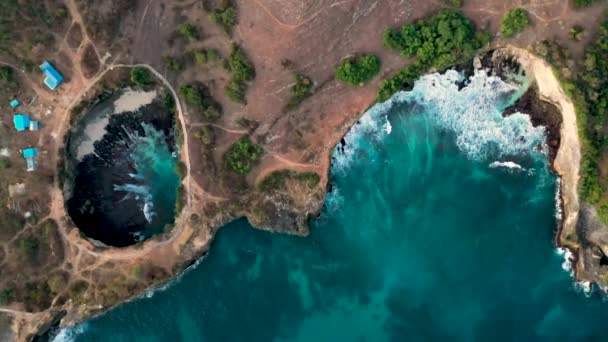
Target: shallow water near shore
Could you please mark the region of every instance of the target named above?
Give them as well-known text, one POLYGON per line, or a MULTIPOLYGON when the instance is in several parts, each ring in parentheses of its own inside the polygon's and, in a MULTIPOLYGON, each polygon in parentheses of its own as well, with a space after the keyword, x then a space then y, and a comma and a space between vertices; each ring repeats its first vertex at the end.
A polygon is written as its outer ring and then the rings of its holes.
POLYGON ((608 306, 598 294, 586 296, 564 268, 564 257, 555 249, 557 179, 550 171, 543 145, 544 129, 532 127, 526 115, 501 116, 501 112, 522 90, 479 72, 459 91, 459 73, 423 76, 412 92, 397 94, 390 103, 373 107, 345 137, 346 147, 337 147, 332 164, 332 191, 328 196, 320 219, 311 223, 311 234, 306 239, 253 230, 243 219, 221 228, 206 258, 165 289, 126 304, 81 325, 61 331, 55 340, 92 341, 313 341, 490 340, 600 340, 605 336, 608 306))

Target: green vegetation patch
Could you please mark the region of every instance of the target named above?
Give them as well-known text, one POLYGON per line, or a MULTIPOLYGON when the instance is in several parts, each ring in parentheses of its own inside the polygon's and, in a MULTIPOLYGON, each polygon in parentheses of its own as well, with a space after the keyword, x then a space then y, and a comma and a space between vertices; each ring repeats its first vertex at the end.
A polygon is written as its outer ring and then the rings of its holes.
POLYGON ((597 2, 599 2, 599 0, 572 0, 571 3, 573 7, 578 9, 581 8, 587 7, 597 2))
POLYGON ((22 255, 23 255, 28 258, 32 259, 36 257, 38 253, 39 243, 40 242, 36 239, 30 238, 26 239, 23 239, 19 240, 19 249, 22 255))
POLYGON ((209 15, 210 20, 221 27, 226 34, 231 35, 233 28, 237 23, 238 18, 236 6, 233 1, 229 0, 223 0, 221 8, 216 10, 209 15))
POLYGON ((608 160, 608 120, 607 116, 608 110, 608 57, 608 20, 601 24, 593 42, 586 49, 582 72, 576 83, 567 83, 564 87, 572 96, 576 103, 579 124, 582 128, 583 158, 581 168, 581 193, 583 200, 595 206, 603 222, 608 224, 608 178, 600 176, 608 170, 602 168, 601 162, 608 160), (578 92, 583 93, 579 96, 575 96, 578 92))
POLYGON ((212 130, 207 126, 203 126, 195 133, 195 137, 204 145, 211 145, 214 141, 214 135, 212 130))
POLYGON ((285 182, 289 179, 304 183, 309 189, 314 189, 318 185, 320 181, 320 177, 317 173, 311 172, 298 172, 290 170, 280 170, 272 173, 260 183, 259 187, 261 191, 268 192, 272 192, 286 188, 285 182))
POLYGON ((477 32, 473 23, 460 12, 453 10, 445 10, 425 20, 421 20, 413 24, 407 24, 395 29, 388 29, 384 34, 384 44, 386 48, 397 50, 406 58, 417 57, 416 61, 401 70, 391 78, 382 82, 378 97, 378 101, 386 101, 397 91, 411 87, 416 79, 429 68, 443 69, 471 58, 479 49, 485 46, 490 42, 491 36, 486 32, 477 32))
POLYGON ((372 54, 365 54, 344 61, 336 70, 336 77, 341 81, 354 86, 363 86, 370 80, 380 72, 380 59, 376 56, 372 54))
POLYGON ((574 25, 569 31, 568 34, 569 38, 575 41, 580 41, 584 35, 585 29, 583 26, 578 25, 574 25))
POLYGON ((191 85, 186 85, 179 88, 179 93, 183 96, 186 103, 194 110, 202 115, 206 119, 212 121, 217 120, 222 114, 222 106, 210 96, 208 90, 201 84, 193 84, 191 85))
POLYGON ((303 100, 311 96, 313 92, 313 88, 314 84, 310 78, 304 75, 300 74, 294 74, 294 83, 291 89, 291 97, 286 107, 286 110, 291 110, 297 108, 303 100))
POLYGON ((130 79, 132 83, 141 86, 150 85, 153 81, 153 79, 150 72, 147 68, 141 67, 135 67, 131 69, 130 74, 130 79))
POLYGON ((200 38, 200 34, 198 28, 194 25, 190 23, 186 22, 179 25, 177 30, 179 34, 190 42, 194 42, 198 40, 200 38))
POLYGON ((162 57, 162 61, 165 66, 170 70, 176 72, 180 72, 184 70, 185 68, 185 63, 179 58, 167 55, 162 57))
POLYGON ((7 305, 11 303, 15 300, 15 294, 13 290, 11 289, 2 289, 4 290, 0 291, 0 305, 7 305))
POLYGON ((249 59, 243 50, 238 45, 233 44, 231 53, 228 62, 228 70, 232 73, 232 77, 225 88, 227 96, 233 101, 244 104, 246 103, 246 94, 248 87, 248 82, 252 81, 255 77, 255 69, 252 62, 249 59))
POLYGON ((523 8, 516 8, 509 11, 502 19, 501 31, 501 35, 505 38, 510 38, 522 32, 531 24, 528 15, 527 11, 523 8))
POLYGON ((10 95, 14 95, 18 90, 20 86, 18 77, 15 72, 11 67, 0 65, 0 87, 3 94, 10 95))
POLYGON ((258 164, 264 152, 262 147, 254 143, 248 138, 244 137, 233 144, 224 155, 224 161, 227 169, 236 173, 244 175, 250 173, 253 167, 258 164))
POLYGON ((0 50, 12 56, 18 55, 27 56, 31 54, 34 46, 39 45, 49 49, 55 41, 55 36, 53 30, 57 31, 62 28, 68 17, 67 10, 64 5, 57 2, 53 2, 34 0, 2 0, 0 3, 0 50))
POLYGON ((444 2, 448 5, 453 7, 458 8, 462 7, 464 4, 464 0, 444 0, 444 2))

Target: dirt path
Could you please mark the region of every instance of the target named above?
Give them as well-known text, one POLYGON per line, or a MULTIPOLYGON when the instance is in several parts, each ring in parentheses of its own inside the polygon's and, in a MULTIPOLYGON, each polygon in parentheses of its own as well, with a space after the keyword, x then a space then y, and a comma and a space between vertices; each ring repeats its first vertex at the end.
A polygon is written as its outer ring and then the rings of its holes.
POLYGON ((230 129, 216 124, 210 123, 195 123, 190 125, 191 129, 192 128, 207 126, 211 126, 222 130, 230 133, 243 135, 249 133, 249 131, 244 129, 240 130, 230 129))
POLYGON ((319 174, 323 180, 319 184, 324 184, 326 176, 323 171, 323 165, 315 164, 309 164, 301 163, 290 160, 275 153, 270 153, 266 155, 266 158, 271 158, 275 160, 271 163, 267 163, 263 170, 257 175, 255 180, 255 184, 259 184, 261 182, 271 174, 276 171, 287 169, 299 172, 313 172, 319 174))

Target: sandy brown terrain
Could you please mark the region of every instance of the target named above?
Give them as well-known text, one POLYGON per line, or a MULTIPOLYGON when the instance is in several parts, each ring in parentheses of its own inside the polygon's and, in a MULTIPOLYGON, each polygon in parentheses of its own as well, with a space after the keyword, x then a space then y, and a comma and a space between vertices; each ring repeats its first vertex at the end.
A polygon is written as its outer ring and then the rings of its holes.
MULTIPOLYGON (((375 100, 379 83, 409 62, 382 47, 382 33, 386 28, 427 16, 446 6, 443 1, 392 0, 388 1, 349 0, 341 1, 263 0, 237 1, 239 22, 231 38, 209 21, 205 7, 218 5, 215 1, 161 1, 64 0, 70 20, 50 56, 68 79, 56 94, 43 89, 39 74, 21 73, 24 86, 38 96, 36 112, 48 107, 53 109, 44 119, 45 127, 31 145, 44 146, 47 156, 43 169, 53 175, 62 156, 63 139, 69 127, 72 108, 95 95, 123 71, 134 65, 146 67, 177 99, 177 117, 184 136, 180 157, 189 171, 183 181, 187 196, 186 204, 172 231, 128 248, 98 248, 81 236, 67 217, 62 192, 55 181, 45 184, 48 204, 36 224, 27 225, 18 234, 29 234, 46 222, 57 222, 58 241, 56 258, 43 265, 48 274, 61 273, 62 287, 52 292, 52 301, 44 307, 27 308, 21 301, 0 307, 0 318, 8 316, 15 340, 26 340, 64 310, 67 314, 61 324, 72 324, 135 296, 170 279, 206 252, 217 229, 235 217, 246 216, 256 227, 303 235, 307 233, 306 221, 320 211, 329 174, 331 151, 345 133, 375 100), (247 105, 235 104, 222 91, 230 76, 219 64, 185 64, 185 70, 175 71, 163 64, 163 56, 183 57, 184 52, 213 47, 227 57, 232 41, 240 44, 252 60, 257 75, 247 94, 247 105), (245 180, 246 191, 239 190, 238 179, 222 172, 222 156, 230 145, 242 136, 249 136, 266 150, 262 161, 245 180), (334 79, 334 69, 343 58, 365 52, 375 53, 382 59, 382 74, 364 87, 348 87, 334 79), (203 82, 223 108, 224 116, 212 123, 191 113, 175 92, 178 87, 196 81, 203 82), (255 187, 274 171, 283 169, 318 173, 321 177, 320 185, 313 189, 304 189, 293 183, 285 193, 263 194, 255 187), (295 110, 285 111, 294 72, 305 74, 315 82, 314 93, 295 110), (175 27, 186 20, 193 23, 201 30, 201 40, 186 42, 175 37, 175 27), (205 146, 193 135, 203 126, 210 127, 215 137, 213 146, 205 146), (250 128, 242 124, 244 118, 257 124, 250 128), (288 209, 279 206, 283 202, 292 204, 288 209)), ((600 6, 574 12, 564 0, 499 1, 465 0, 464 12, 483 29, 498 33, 501 16, 514 6, 523 5, 530 11, 534 27, 508 42, 496 37, 494 45, 511 44, 523 48, 536 41, 557 38, 570 48, 575 56, 581 56, 584 44, 603 15, 600 6), (575 24, 584 25, 588 32, 580 43, 568 39, 568 30, 575 24)), ((565 129, 573 127, 568 106, 542 62, 528 55, 525 59, 542 85, 540 93, 563 108, 565 129)), ((576 189, 576 169, 567 167, 570 163, 577 164, 572 134, 563 134, 564 143, 574 149, 564 161, 565 197, 576 189)), ((21 265, 4 256, 18 253, 10 245, 17 236, 0 248, 0 269, 12 275, 21 265)), ((0 62, 20 70, 14 57, 0 55, 0 62)), ((576 210, 573 204, 566 213, 566 224, 570 225, 569 215, 576 210)))

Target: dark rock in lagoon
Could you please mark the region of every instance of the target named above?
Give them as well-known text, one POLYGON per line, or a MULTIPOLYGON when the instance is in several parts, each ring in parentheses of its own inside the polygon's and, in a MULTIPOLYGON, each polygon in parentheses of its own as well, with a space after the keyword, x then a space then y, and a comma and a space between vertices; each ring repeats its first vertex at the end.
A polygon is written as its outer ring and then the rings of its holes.
POLYGON ((123 92, 99 103, 83 116, 71 132, 68 141, 66 160, 68 179, 66 189, 66 208, 74 224, 88 237, 105 245, 120 247, 132 245, 144 239, 164 231, 165 225, 173 223, 176 192, 180 177, 175 173, 176 153, 173 117, 160 102, 160 97, 135 111, 110 114, 108 110, 123 92), (88 139, 91 124, 98 130, 105 125, 102 137, 98 136, 88 139), (92 148, 82 153, 82 145, 90 144, 94 141, 92 148))

